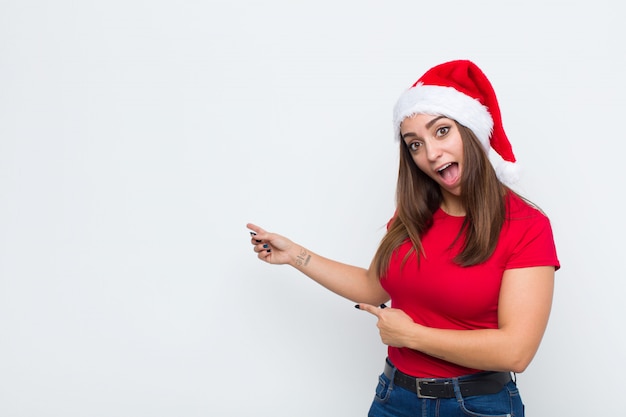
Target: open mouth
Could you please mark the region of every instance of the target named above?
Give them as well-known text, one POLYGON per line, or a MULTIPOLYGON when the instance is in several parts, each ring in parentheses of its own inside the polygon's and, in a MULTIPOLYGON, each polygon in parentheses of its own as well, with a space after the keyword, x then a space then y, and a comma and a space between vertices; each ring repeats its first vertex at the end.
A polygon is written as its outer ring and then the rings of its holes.
POLYGON ((459 167, 458 163, 452 162, 454 163, 449 163, 445 165, 437 171, 443 180, 447 183, 452 183, 458 178, 459 174, 459 167))

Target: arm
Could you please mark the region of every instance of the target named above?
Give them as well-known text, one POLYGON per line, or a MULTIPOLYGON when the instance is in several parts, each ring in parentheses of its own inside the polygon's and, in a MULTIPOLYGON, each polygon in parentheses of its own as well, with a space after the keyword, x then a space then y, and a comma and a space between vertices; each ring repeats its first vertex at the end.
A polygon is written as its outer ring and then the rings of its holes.
POLYGON ((408 315, 397 309, 380 309, 370 305, 361 305, 361 308, 379 317, 378 325, 384 343, 398 347, 408 347, 462 366, 484 370, 523 372, 532 360, 539 346, 547 325, 551 307, 554 283, 554 267, 534 267, 508 270, 504 274, 500 292, 498 313, 499 329, 461 330, 451 330, 430 328, 414 323, 408 315))
POLYGON ((375 304, 379 304, 388 300, 389 296, 380 284, 378 274, 370 268, 366 269, 338 262, 318 255, 282 236, 274 233, 270 233, 253 224, 248 224, 252 237, 251 242, 254 246, 254 251, 258 253, 258 258, 270 264, 288 264, 331 291, 354 302, 365 301, 375 304))

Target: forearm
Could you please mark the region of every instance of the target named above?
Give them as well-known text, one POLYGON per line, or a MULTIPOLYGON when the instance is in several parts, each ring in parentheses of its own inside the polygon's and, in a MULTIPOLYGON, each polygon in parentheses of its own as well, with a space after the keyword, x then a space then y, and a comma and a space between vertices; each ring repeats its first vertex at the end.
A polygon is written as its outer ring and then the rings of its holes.
POLYGON ((411 331, 407 332, 406 346, 446 361, 470 368, 493 371, 504 371, 523 372, 534 356, 540 343, 538 339, 523 340, 519 336, 505 330, 499 329, 460 330, 436 329, 415 325, 411 331))
POLYGON ((401 310, 389 309, 374 311, 379 317, 379 326, 383 340, 388 344, 398 347, 408 347, 459 365, 483 370, 523 372, 534 357, 546 329, 550 312, 554 282, 554 267, 533 267, 507 270, 503 276, 498 304, 498 321, 497 328, 490 329, 458 330, 431 328, 418 324, 401 310))
POLYGON ((373 268, 366 269, 338 262, 321 256, 306 249, 290 240, 276 233, 270 233, 249 222, 247 226, 251 231, 251 242, 260 259, 271 264, 286 264, 290 265, 331 291, 341 296, 358 303, 362 302, 381 303, 386 301, 390 298, 381 285, 377 273, 373 272, 373 268))
POLYGON ((333 292, 354 302, 381 303, 387 301, 389 297, 380 284, 378 277, 367 269, 346 264, 323 257, 300 246, 296 245, 290 252, 291 260, 289 264, 316 282, 333 292))

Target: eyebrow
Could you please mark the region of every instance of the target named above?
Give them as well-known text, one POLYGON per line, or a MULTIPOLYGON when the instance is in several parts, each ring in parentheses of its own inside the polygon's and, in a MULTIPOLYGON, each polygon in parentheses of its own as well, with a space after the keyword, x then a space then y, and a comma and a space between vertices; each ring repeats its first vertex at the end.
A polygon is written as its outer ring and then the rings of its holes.
MULTIPOLYGON (((432 126, 434 124, 439 120, 443 118, 447 118, 448 117, 441 115, 443 116, 439 116, 429 121, 425 126, 429 130, 432 126)), ((406 138, 407 137, 417 137, 417 135, 415 133, 411 132, 407 132, 406 134, 402 135, 402 139, 406 138)))
POLYGON ((440 119, 445 118, 447 117, 442 115, 435 118, 430 121, 425 125, 427 129, 428 128, 431 128, 433 124, 439 120, 440 119))

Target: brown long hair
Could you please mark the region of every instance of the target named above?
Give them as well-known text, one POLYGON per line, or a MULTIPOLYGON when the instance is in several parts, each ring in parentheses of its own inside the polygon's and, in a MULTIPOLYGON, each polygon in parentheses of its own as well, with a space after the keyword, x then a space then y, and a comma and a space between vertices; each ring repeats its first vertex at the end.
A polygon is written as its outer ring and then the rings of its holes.
MULTIPOLYGON (((463 225, 456 239, 465 234, 461 252, 453 260, 461 266, 469 266, 478 264, 488 259, 495 249, 506 215, 505 196, 509 189, 499 181, 486 153, 473 133, 468 127, 455 123, 461 134, 464 151, 464 168, 461 179, 461 200, 466 212, 463 225)), ((433 213, 439 208, 442 201, 442 195, 439 185, 417 167, 404 141, 400 139, 399 171, 396 192, 396 213, 375 254, 373 264, 381 277, 385 275, 390 263, 391 258, 398 247, 408 239, 413 243, 407 257, 414 252, 419 260, 423 253, 421 237, 432 225, 433 213)))

